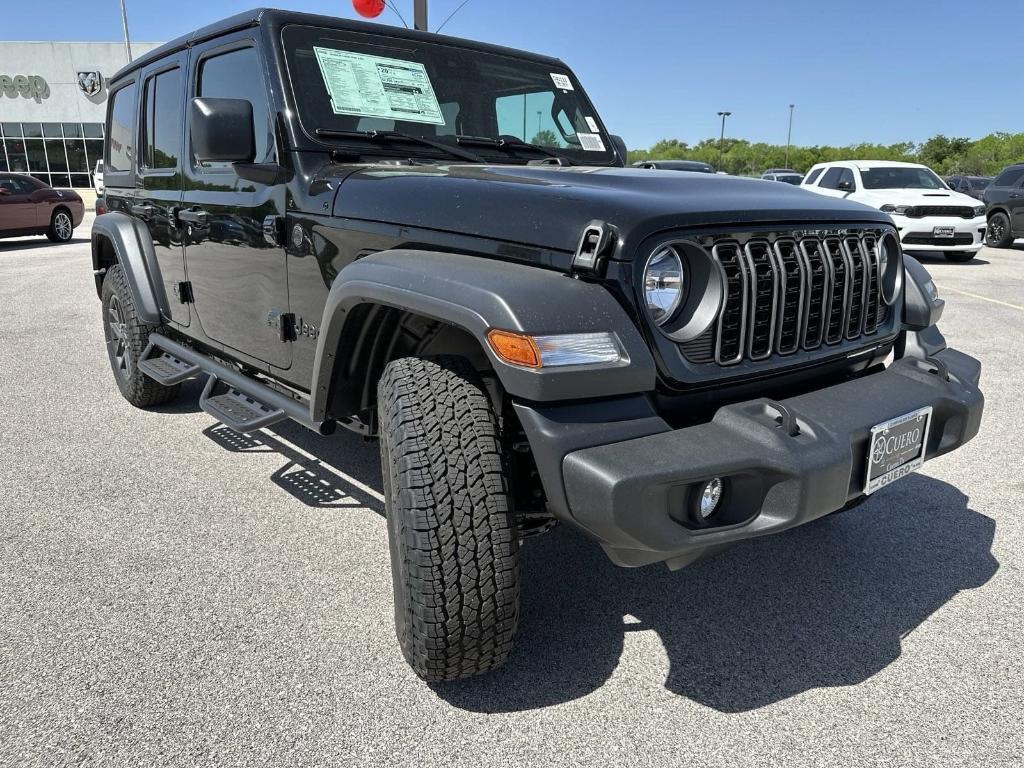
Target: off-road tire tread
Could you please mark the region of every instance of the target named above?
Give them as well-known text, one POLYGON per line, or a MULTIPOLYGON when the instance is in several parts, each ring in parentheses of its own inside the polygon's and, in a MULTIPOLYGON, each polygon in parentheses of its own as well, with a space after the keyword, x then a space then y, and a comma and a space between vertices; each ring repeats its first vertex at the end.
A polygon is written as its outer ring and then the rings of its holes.
POLYGON ((518 545, 507 473, 496 415, 478 374, 462 357, 403 358, 389 363, 378 385, 380 425, 396 605, 396 631, 405 659, 419 676, 430 683, 461 680, 502 666, 511 652, 518 622, 519 586, 518 545))
MULTIPOLYGON (((130 336, 130 345, 135 363, 140 359, 148 344, 150 334, 162 331, 161 326, 146 323, 139 318, 122 266, 118 264, 107 270, 103 284, 102 301, 103 323, 107 322, 108 297, 115 292, 120 300, 125 322, 130 336)), ((131 374, 124 382, 114 373, 115 379, 125 399, 132 405, 142 408, 163 404, 174 400, 179 393, 180 385, 164 386, 140 371, 135 365, 131 374)))

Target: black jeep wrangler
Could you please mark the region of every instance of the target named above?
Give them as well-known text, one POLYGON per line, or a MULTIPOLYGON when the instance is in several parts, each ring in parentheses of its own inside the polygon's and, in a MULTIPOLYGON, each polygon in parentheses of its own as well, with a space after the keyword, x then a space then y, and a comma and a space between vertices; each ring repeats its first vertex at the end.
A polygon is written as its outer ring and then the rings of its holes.
POLYGON ((260 10, 233 17, 165 45, 123 68, 111 81, 105 158, 106 212, 93 225, 92 251, 107 348, 117 384, 127 401, 140 408, 168 402, 187 378, 206 376, 200 406, 224 425, 246 433, 288 418, 326 436, 339 424, 380 441, 399 643, 409 664, 427 681, 457 680, 497 667, 510 655, 518 618, 518 552, 523 540, 560 520, 598 541, 615 563, 632 567, 661 561, 676 569, 737 541, 790 528, 849 506, 977 434, 983 406, 977 361, 946 346, 935 325, 944 307, 925 269, 903 254, 891 219, 875 209, 756 180, 625 167, 625 147, 605 127, 578 80, 560 60, 437 35, 305 14, 260 10))

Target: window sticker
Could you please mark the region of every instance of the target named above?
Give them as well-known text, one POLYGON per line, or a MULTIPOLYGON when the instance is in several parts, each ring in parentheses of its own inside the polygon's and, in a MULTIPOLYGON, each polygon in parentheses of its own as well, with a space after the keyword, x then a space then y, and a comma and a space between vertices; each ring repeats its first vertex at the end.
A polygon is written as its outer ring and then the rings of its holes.
POLYGON ((574 90, 572 83, 569 77, 563 74, 551 73, 552 80, 557 88, 570 91, 574 90))
POLYGON ((599 133, 599 129, 598 125, 596 121, 593 117, 587 116, 585 118, 587 124, 591 131, 595 133, 599 133))
POLYGON ((444 119, 431 83, 423 65, 419 63, 314 46, 314 52, 335 113, 443 125, 444 119))
POLYGON ((588 151, 605 152, 605 147, 599 134, 593 133, 578 133, 576 135, 579 140, 583 150, 588 151))

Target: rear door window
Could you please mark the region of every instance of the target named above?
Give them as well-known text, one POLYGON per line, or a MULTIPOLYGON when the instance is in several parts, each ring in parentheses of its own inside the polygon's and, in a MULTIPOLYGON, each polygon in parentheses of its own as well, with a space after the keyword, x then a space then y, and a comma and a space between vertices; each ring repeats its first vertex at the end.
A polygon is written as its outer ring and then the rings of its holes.
POLYGON ((175 169, 178 165, 182 135, 181 76, 180 69, 176 68, 158 74, 147 81, 145 88, 145 108, 143 114, 144 124, 142 154, 144 167, 148 169, 175 169))
POLYGON ((135 82, 115 92, 112 97, 107 135, 107 155, 105 166, 107 173, 127 172, 131 171, 134 158, 134 151, 136 87, 135 82))

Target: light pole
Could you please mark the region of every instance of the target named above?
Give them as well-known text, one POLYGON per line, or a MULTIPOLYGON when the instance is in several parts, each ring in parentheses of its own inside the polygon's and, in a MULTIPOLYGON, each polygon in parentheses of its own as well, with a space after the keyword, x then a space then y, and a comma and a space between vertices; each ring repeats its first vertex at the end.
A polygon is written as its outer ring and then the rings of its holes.
POLYGON ((428 31, 428 15, 427 0, 414 0, 414 25, 415 29, 423 31, 428 31))
POLYGON ((787 143, 785 164, 786 168, 790 168, 790 152, 793 117, 793 112, 796 105, 791 103, 789 106, 789 124, 787 136, 787 143))
POLYGON ((120 0, 120 4, 123 26, 126 53, 128 62, 132 63, 132 55, 130 43, 127 16, 126 11, 125 0, 120 0))
POLYGON ((723 147, 724 143, 725 122, 727 117, 732 115, 731 111, 720 111, 716 114, 721 117, 721 129, 719 147, 719 170, 722 170, 723 147))

